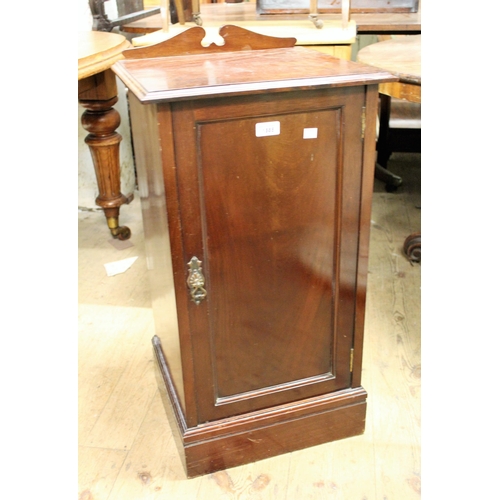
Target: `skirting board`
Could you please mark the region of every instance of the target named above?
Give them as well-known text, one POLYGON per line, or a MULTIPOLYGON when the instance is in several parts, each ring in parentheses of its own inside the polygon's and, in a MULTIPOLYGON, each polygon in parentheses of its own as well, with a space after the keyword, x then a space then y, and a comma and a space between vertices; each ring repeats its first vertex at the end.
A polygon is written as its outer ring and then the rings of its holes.
POLYGON ((188 478, 199 476, 324 443, 363 434, 365 427, 367 393, 362 387, 358 387, 282 405, 199 425, 193 428, 188 428, 169 371, 162 349, 160 340, 155 335, 153 342, 156 364, 156 376, 166 413, 176 439, 176 443, 188 478))

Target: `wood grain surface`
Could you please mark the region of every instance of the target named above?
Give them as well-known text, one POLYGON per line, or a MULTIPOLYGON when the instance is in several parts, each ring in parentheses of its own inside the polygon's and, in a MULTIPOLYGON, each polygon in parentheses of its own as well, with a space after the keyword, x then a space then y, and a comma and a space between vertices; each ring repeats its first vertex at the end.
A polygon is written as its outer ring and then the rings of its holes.
POLYGON ((304 88, 321 85, 327 87, 352 86, 365 84, 389 82, 398 80, 392 74, 372 67, 341 59, 335 59, 327 55, 301 47, 260 50, 258 59, 251 50, 238 52, 216 53, 148 59, 127 59, 120 61, 113 66, 113 70, 118 76, 142 102, 158 102, 162 100, 176 100, 210 96, 262 92, 267 93, 295 88, 304 88))
POLYGON ((388 71, 397 76, 401 82, 417 85, 421 85, 421 35, 406 36, 398 37, 366 46, 358 52, 357 60, 362 63, 388 71))

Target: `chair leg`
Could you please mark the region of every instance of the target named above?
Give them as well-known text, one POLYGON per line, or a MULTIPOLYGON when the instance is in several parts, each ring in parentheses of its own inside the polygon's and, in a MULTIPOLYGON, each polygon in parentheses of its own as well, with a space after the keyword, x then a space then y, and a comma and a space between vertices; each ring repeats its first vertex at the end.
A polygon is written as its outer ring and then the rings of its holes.
POLYGON ((385 168, 392 152, 389 147, 389 124, 391 108, 391 97, 384 94, 379 94, 380 102, 379 125, 379 133, 377 143, 377 160, 380 165, 385 168))
POLYGON ((375 172, 375 177, 386 184, 386 191, 391 192, 396 190, 403 182, 402 178, 394 174, 387 169, 387 164, 392 152, 389 140, 389 124, 391 105, 391 97, 384 94, 380 94, 380 111, 379 122, 380 120, 379 134, 377 142, 377 162, 375 172))
POLYGON ((384 167, 377 162, 375 166, 375 177, 386 184, 385 188, 387 192, 391 192, 395 191, 398 187, 402 185, 404 179, 394 174, 384 167))

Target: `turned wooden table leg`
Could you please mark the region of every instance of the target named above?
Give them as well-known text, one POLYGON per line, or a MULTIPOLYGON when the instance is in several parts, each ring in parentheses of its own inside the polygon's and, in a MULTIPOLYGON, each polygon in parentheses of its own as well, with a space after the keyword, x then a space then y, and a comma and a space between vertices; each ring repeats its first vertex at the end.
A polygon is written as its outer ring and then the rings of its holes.
POLYGON ((83 114, 81 119, 83 127, 90 133, 85 140, 91 152, 95 170, 99 193, 95 203, 103 208, 111 234, 115 238, 126 241, 132 234, 128 227, 119 225, 119 210, 121 205, 130 202, 133 198, 133 194, 127 197, 122 194, 120 188, 120 176, 119 145, 122 138, 116 131, 121 121, 119 113, 112 107, 118 101, 115 76, 108 70, 79 82, 79 102, 86 110, 83 114))

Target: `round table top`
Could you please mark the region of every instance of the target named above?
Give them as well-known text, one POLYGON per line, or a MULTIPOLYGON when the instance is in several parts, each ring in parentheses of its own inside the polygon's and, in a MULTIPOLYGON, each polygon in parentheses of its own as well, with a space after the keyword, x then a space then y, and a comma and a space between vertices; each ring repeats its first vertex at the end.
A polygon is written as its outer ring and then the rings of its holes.
POLYGON ((369 45, 360 50, 357 57, 358 62, 386 70, 398 77, 401 82, 413 84, 417 85, 421 85, 421 35, 410 35, 399 37, 369 45))
POLYGON ((80 32, 78 42, 78 80, 82 79, 108 69, 117 61, 122 58, 122 51, 132 46, 125 37, 119 34, 96 31, 90 31, 88 32, 80 32))

